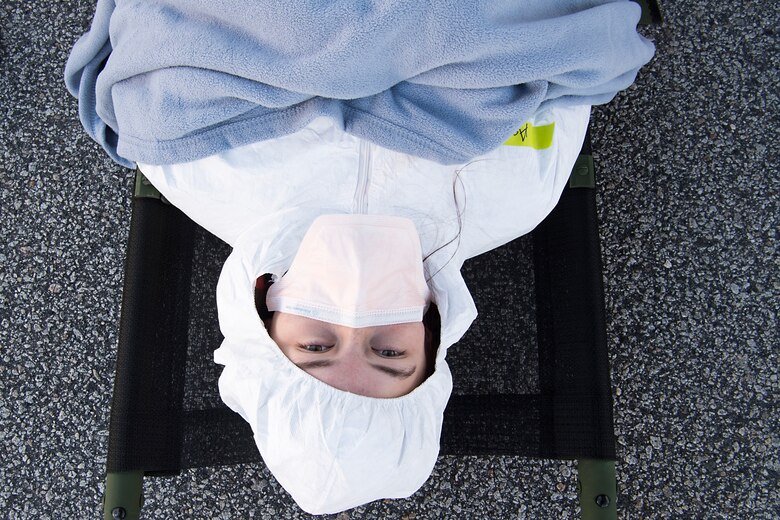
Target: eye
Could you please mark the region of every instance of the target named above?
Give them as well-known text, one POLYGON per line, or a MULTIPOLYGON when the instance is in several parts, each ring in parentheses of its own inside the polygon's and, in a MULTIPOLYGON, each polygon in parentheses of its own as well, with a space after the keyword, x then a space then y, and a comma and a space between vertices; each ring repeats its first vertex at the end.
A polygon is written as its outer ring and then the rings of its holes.
POLYGON ((308 352, 325 352, 331 348, 331 346, 317 345, 299 345, 299 349, 300 348, 308 352))
POLYGON ((380 356, 385 357, 397 357, 402 355, 404 353, 395 350, 389 349, 375 349, 375 353, 376 351, 380 356))

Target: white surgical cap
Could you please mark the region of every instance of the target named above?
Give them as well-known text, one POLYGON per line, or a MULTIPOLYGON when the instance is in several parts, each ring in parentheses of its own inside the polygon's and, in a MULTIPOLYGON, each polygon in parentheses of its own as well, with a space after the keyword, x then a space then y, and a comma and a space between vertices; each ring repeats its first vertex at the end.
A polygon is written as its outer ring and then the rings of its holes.
POLYGON ((262 266, 268 255, 266 246, 250 247, 239 243, 225 263, 217 288, 220 325, 225 339, 214 355, 215 362, 226 365, 218 382, 222 400, 252 426, 255 441, 268 468, 303 510, 312 514, 335 513, 379 499, 408 497, 418 490, 429 477, 437 458, 444 411, 452 389, 452 378, 445 359, 446 347, 437 352, 434 373, 412 392, 401 397, 385 399, 361 396, 336 389, 318 380, 293 364, 269 336, 254 306, 255 279, 266 272, 278 274, 291 259, 278 257, 276 267, 262 266))

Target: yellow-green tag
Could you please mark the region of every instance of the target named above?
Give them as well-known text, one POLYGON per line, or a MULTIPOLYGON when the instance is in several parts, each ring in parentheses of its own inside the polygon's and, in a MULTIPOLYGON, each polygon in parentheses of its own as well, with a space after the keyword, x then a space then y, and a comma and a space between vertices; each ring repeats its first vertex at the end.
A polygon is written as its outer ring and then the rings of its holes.
POLYGON ((504 145, 515 146, 527 146, 539 150, 549 148, 552 144, 555 122, 541 126, 534 126, 531 122, 527 122, 505 142, 504 145))

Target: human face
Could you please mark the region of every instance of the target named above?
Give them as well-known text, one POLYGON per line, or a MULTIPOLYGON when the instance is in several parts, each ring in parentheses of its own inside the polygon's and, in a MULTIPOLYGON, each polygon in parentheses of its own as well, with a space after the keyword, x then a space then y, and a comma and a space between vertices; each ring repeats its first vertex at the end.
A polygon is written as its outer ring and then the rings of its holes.
POLYGON ((358 328, 353 328, 281 312, 274 312, 269 331, 271 337, 291 361, 314 377, 335 388, 356 394, 386 399, 408 394, 424 380, 426 369, 426 331, 422 322, 358 328))

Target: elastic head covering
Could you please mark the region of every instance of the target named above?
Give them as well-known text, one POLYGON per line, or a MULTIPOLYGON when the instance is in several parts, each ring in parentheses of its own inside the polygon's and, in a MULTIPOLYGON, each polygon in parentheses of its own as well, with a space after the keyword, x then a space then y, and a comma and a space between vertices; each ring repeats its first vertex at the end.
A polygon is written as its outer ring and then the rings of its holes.
MULTIPOLYGON (((444 411, 452 389, 452 378, 445 360, 446 348, 440 348, 436 356, 434 373, 412 392, 398 398, 384 399, 361 396, 336 389, 318 380, 293 364, 270 338, 254 307, 254 282, 262 269, 259 265, 268 253, 266 245, 250 245, 239 242, 223 268, 217 290, 220 324, 225 340, 215 354, 215 361, 226 366, 218 382, 222 400, 251 425, 258 448, 269 469, 302 509, 311 514, 335 513, 382 498, 405 498, 417 491, 428 478, 437 459, 444 411)), ((375 225, 377 221, 366 215, 341 216, 361 225, 375 225)), ((410 227, 393 227, 403 235, 415 226, 409 220, 410 227)), ((473 316, 469 307, 466 313, 470 322, 473 316)), ((362 310, 354 309, 353 318, 362 310)), ((286 266, 276 265, 281 272, 286 266)))

